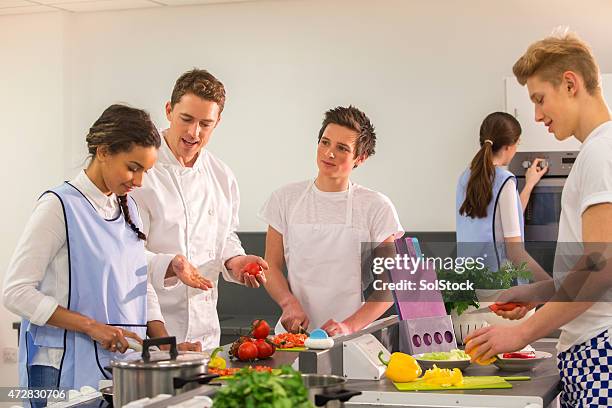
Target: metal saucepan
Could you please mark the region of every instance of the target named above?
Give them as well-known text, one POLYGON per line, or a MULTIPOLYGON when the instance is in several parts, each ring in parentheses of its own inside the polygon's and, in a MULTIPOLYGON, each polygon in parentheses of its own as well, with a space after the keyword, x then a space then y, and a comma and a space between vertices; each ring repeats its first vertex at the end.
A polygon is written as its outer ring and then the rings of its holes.
POLYGON ((102 393, 106 400, 108 394, 112 394, 113 407, 118 408, 132 401, 147 397, 153 397, 160 394, 176 395, 207 383, 219 376, 215 374, 208 374, 207 367, 210 357, 207 353, 195 352, 178 352, 175 337, 144 339, 142 353, 133 352, 111 361, 111 365, 113 376, 113 386, 112 391, 105 389, 102 393), (170 345, 170 351, 150 351, 151 346, 170 345))
POLYGON ((342 377, 333 375, 306 374, 302 374, 302 380, 306 388, 308 389, 309 399, 316 407, 343 407, 345 402, 354 396, 361 395, 362 391, 345 390, 346 379, 342 377))

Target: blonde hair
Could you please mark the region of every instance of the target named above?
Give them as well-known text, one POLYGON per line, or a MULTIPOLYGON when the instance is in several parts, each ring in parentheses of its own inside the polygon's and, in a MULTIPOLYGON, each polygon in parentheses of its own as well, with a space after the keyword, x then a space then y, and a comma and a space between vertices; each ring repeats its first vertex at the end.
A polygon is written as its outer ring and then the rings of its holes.
POLYGON ((585 87, 589 94, 593 95, 600 90, 599 69, 589 46, 574 33, 565 31, 551 35, 530 45, 526 52, 517 60, 513 67, 513 72, 520 84, 525 85, 528 78, 536 75, 541 79, 551 83, 555 86, 559 86, 561 82, 563 73, 567 71, 572 71, 580 75, 584 81, 585 87))

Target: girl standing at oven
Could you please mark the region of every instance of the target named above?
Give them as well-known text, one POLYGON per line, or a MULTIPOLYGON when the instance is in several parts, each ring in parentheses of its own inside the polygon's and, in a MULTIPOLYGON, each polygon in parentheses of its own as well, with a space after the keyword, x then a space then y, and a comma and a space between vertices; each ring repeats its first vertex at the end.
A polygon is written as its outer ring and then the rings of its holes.
MULTIPOLYGON (((526 261, 538 280, 550 279, 548 275, 523 249, 524 228, 523 215, 533 189, 538 182, 547 171, 547 167, 541 167, 543 159, 535 159, 525 174, 525 187, 519 195, 515 175, 505 169, 515 155, 521 134, 520 123, 511 115, 504 112, 495 112, 488 115, 483 121, 480 128, 480 148, 472 160, 470 168, 464 171, 458 182, 456 193, 456 231, 459 252, 485 258, 484 264, 493 272, 498 271, 509 258, 516 264, 526 261)), ((511 311, 509 317, 515 317, 526 314, 526 309, 521 307, 511 311)))

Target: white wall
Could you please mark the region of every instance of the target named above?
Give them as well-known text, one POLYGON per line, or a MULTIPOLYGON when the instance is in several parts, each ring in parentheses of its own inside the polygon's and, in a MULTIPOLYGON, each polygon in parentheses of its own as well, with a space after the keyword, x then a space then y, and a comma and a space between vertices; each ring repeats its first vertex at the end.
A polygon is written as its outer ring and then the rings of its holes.
MULTIPOLYGON (((1 203, 4 216, 0 262, 2 275, 38 193, 72 175, 85 162, 84 136, 88 127, 108 104, 121 101, 148 109, 160 126, 164 126, 163 106, 178 75, 194 66, 206 68, 219 76, 229 90, 226 112, 209 148, 234 168, 242 193, 241 230, 264 230, 254 214, 272 190, 288 182, 316 175, 314 159, 316 136, 324 110, 337 105, 355 104, 366 111, 376 126, 379 137, 376 155, 355 173, 354 179, 391 197, 407 230, 453 230, 454 182, 475 151, 479 123, 488 112, 504 109, 504 77, 510 76, 512 64, 531 42, 548 34, 555 25, 569 25, 592 45, 603 72, 612 72, 612 54, 610 50, 612 3, 606 0, 548 0, 534 1, 446 0, 290 0, 62 15, 0 16, 0 130, 4 159, 0 162, 6 197, 1 203)), ((14 344, 14 334, 7 324, 2 322, 0 347, 14 344)), ((12 321, 13 316, 0 309, 0 322, 12 321)))
POLYGON ((242 195, 241 230, 264 230, 255 213, 273 189, 286 183, 316 175, 314 159, 316 136, 324 109, 340 104, 355 104, 364 109, 377 127, 379 138, 377 154, 355 173, 355 180, 389 195, 398 209, 403 224, 410 230, 454 230, 454 182, 475 151, 479 123, 488 112, 504 109, 504 77, 511 75, 511 66, 531 41, 541 38, 559 24, 568 24, 592 44, 604 71, 612 71, 612 55, 608 51, 612 29, 606 16, 612 15, 612 3, 602 0, 577 3, 572 1, 408 1, 315 0, 309 1, 272 1, 77 15, 71 35, 74 43, 74 74, 69 83, 74 104, 69 134, 74 138, 72 156, 82 160, 82 133, 105 106, 116 101, 126 101, 149 110, 161 126, 166 123, 161 110, 178 75, 193 66, 206 67, 221 78, 228 88, 228 100, 223 119, 209 148, 228 163, 237 175, 242 195))
MULTIPOLYGON (((64 150, 63 111, 63 52, 64 16, 55 14, 0 17, 0 129, 0 144, 3 158, 0 162, 1 181, 4 186, 1 203, 2 225, 2 235, 0 249, 0 279, 2 278, 19 236, 39 194, 45 189, 58 183, 63 177, 64 150)), ((17 317, 0 307, 0 351, 7 347, 16 347, 16 333, 11 327, 17 317)), ((0 386, 13 386, 17 384, 16 364, 4 365, 0 353, 0 386)))

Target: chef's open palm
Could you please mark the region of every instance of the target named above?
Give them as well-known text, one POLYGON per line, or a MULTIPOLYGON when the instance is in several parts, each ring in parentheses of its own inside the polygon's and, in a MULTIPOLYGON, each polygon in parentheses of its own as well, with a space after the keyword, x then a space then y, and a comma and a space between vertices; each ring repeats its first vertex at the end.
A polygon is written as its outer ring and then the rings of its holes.
POLYGON ((212 282, 201 275, 197 268, 190 263, 184 255, 176 255, 170 263, 168 267, 177 278, 186 285, 195 288, 206 290, 213 288, 212 282))

